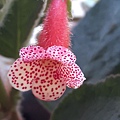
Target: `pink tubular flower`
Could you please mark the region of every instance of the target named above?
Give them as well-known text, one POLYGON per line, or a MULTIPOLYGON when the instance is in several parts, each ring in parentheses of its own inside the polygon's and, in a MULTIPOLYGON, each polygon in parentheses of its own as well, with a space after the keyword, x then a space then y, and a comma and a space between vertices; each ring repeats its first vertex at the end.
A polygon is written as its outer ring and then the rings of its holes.
POLYGON ((38 45, 25 47, 20 50, 20 58, 17 59, 11 67, 8 74, 8 77, 12 86, 16 89, 20 90, 21 91, 27 91, 32 89, 33 94, 38 98, 42 100, 48 101, 55 100, 61 97, 65 91, 67 85, 67 87, 76 89, 76 88, 80 87, 85 79, 84 75, 78 65, 75 63, 76 59, 75 55, 68 49, 69 45, 70 45, 69 30, 67 26, 68 25, 66 5, 66 0, 52 0, 48 10, 47 15, 44 22, 44 26, 42 31, 40 34, 38 41, 38 45))

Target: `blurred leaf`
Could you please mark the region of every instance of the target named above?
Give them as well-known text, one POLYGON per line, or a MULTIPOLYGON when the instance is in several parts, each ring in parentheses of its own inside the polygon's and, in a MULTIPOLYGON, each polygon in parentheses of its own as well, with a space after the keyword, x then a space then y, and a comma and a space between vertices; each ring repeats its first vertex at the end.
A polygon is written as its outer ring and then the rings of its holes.
POLYGON ((72 18, 71 5, 71 0, 67 0, 67 8, 69 17, 72 18))
POLYGON ((14 0, 6 0, 8 1, 4 0, 0 0, 0 27, 2 23, 5 18, 6 14, 8 13, 9 9, 10 8, 12 3, 14 0))
POLYGON ((0 111, 0 120, 2 120, 4 117, 4 113, 0 111))
POLYGON ((18 100, 20 100, 21 99, 20 92, 17 90, 13 88, 11 91, 10 95, 10 99, 12 106, 16 106, 18 102, 18 100))
MULTIPOLYGON (((23 119, 20 115, 19 116, 17 112, 18 112, 16 109, 13 109, 11 112, 11 116, 9 120, 23 120, 23 119)), ((19 113, 19 114, 20 114, 21 113, 19 113)))
POLYGON ((87 79, 87 82, 92 83, 94 84, 99 82, 104 78, 109 75, 112 74, 120 73, 120 45, 119 47, 120 41, 120 5, 120 1, 118 0, 109 0, 109 3, 105 0, 100 0, 95 6, 88 11, 84 18, 79 21, 77 25, 72 31, 71 39, 72 49, 77 58, 77 64, 80 66, 84 73, 87 79))
POLYGON ((18 52, 22 45, 26 40, 28 36, 32 29, 36 19, 37 19, 39 13, 42 8, 43 2, 42 0, 14 0, 13 4, 12 5, 10 10, 9 8, 9 14, 7 14, 6 19, 5 19, 3 24, 0 27, 0 54, 1 54, 8 57, 17 58, 18 56, 18 52))
POLYGON ((109 76, 111 77, 107 78, 105 82, 102 82, 96 85, 87 85, 85 84, 80 88, 76 90, 75 90, 64 99, 62 103, 60 103, 58 107, 54 112, 52 116, 51 120, 102 120, 119 120, 120 118, 120 76, 109 76))
POLYGON ((9 98, 3 85, 1 79, 0 81, 0 110, 1 108, 2 112, 6 112, 10 110, 11 107, 9 98))
POLYGON ((0 0, 0 9, 2 9, 4 5, 4 0, 0 0))

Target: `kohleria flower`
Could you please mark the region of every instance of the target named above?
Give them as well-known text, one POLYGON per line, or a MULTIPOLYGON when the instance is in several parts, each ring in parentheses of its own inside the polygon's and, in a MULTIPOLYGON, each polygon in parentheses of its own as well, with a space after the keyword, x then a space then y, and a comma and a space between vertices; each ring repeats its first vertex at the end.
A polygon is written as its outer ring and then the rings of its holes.
POLYGON ((11 67, 8 74, 8 77, 12 86, 16 89, 20 90, 21 91, 25 91, 32 90, 33 94, 38 98, 46 101, 55 100, 61 97, 65 91, 67 85, 67 87, 76 89, 76 88, 80 87, 85 79, 84 75, 78 65, 75 63, 76 59, 75 55, 68 49, 70 42, 68 24, 67 15, 66 4, 66 0, 52 0, 51 4, 50 5, 44 22, 44 26, 42 31, 38 39, 38 45, 25 47, 21 49, 19 55, 21 56, 14 63, 11 67))

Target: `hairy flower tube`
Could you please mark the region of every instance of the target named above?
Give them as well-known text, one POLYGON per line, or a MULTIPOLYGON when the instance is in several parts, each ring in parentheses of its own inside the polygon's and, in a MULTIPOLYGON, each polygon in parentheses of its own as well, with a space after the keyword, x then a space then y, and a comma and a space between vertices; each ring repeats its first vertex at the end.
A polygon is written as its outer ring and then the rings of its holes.
POLYGON ((56 100, 62 96, 66 89, 66 86, 70 88, 74 88, 75 89, 81 86, 83 83, 85 79, 84 75, 78 65, 75 63, 76 59, 75 55, 69 50, 70 40, 69 36, 69 32, 67 16, 66 0, 52 0, 52 1, 49 7, 46 17, 44 21, 44 26, 42 31, 39 36, 38 40, 38 44, 36 46, 32 46, 24 47, 19 51, 20 58, 19 58, 14 62, 9 71, 8 76, 9 79, 11 84, 14 88, 19 90, 21 91, 25 91, 32 90, 33 94, 39 99, 47 101, 56 100))

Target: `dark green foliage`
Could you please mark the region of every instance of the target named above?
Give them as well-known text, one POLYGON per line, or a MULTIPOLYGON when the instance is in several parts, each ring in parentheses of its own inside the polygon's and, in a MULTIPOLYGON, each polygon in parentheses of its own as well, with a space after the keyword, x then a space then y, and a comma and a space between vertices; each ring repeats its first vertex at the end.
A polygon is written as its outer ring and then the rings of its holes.
MULTIPOLYGON (((10 104, 10 100, 7 93, 6 92, 6 91, 3 85, 1 79, 0 82, 0 94, 1 92, 0 97, 0 106, 1 104, 0 108, 2 111, 3 112, 8 112, 10 110, 11 106, 10 104)), ((1 114, 1 110, 0 112, 1 114)), ((0 114, 0 116, 1 116, 1 115, 0 114)))
POLYGON ((96 85, 87 85, 85 84, 80 88, 76 90, 75 90, 64 99, 59 105, 59 106, 54 112, 51 120, 102 120, 119 120, 120 106, 120 76, 115 76, 117 77, 110 76, 112 77, 107 78, 105 82, 99 83, 96 85))
POLYGON ((29 33, 30 33, 32 28, 34 24, 36 19, 37 19, 38 15, 39 14, 43 4, 43 1, 41 0, 14 0, 13 4, 12 5, 6 18, 0 27, 0 54, 1 54, 8 57, 17 58, 18 56, 18 52, 21 47, 28 37, 29 33))
POLYGON ((87 82, 95 84, 95 83, 99 82, 107 76, 114 73, 114 74, 119 73, 120 73, 120 45, 119 47, 120 41, 120 5, 120 1, 118 0, 109 0, 109 2, 105 0, 99 0, 99 1, 86 15, 82 20, 80 20, 76 27, 72 30, 72 36, 71 34, 72 44, 72 49, 75 54, 77 58, 77 64, 80 65, 80 66, 88 80, 87 82))

